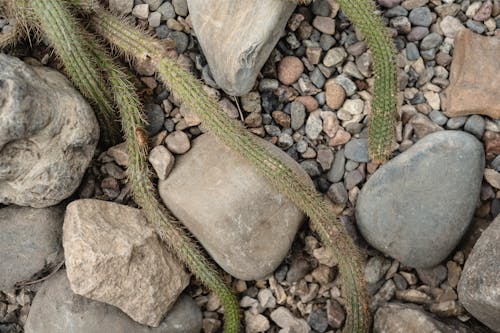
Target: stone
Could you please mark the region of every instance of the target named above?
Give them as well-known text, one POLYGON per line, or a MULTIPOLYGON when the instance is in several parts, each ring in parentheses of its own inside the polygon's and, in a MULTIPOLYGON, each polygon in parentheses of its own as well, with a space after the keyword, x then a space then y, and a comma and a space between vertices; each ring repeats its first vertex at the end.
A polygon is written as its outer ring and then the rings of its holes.
POLYGON ((304 66, 302 62, 298 57, 288 56, 283 58, 280 62, 278 66, 278 78, 281 83, 286 85, 290 85, 297 81, 301 76, 304 70, 304 66))
POLYGON ((427 7, 419 7, 411 10, 409 15, 409 19, 412 24, 417 26, 421 26, 428 27, 431 25, 432 21, 432 14, 429 8, 427 7))
POLYGON ((135 6, 132 11, 132 15, 139 19, 147 19, 149 14, 149 4, 139 4, 135 6))
POLYGON ((437 132, 444 129, 438 125, 434 123, 427 117, 421 113, 417 113, 416 115, 411 118, 409 122, 412 126, 414 130, 416 138, 420 139, 432 133, 437 132))
POLYGON ((446 279, 447 275, 447 269, 444 265, 440 265, 430 268, 421 268, 416 270, 419 278, 423 283, 431 287, 436 288, 446 279))
POLYGON ((451 16, 446 16, 440 23, 440 25, 439 25, 445 36, 451 38, 455 38, 458 32, 462 30, 466 29, 460 21, 460 20, 455 17, 451 16))
POLYGON ((251 92, 247 94, 246 94, 241 97, 241 102, 243 110, 250 113, 254 112, 259 113, 262 111, 261 101, 261 97, 259 93, 257 92, 251 92))
MULTIPOLYGON (((203 134, 194 140, 192 148, 188 153, 176 158, 176 166, 166 180, 158 182, 160 195, 166 205, 193 234, 218 264, 231 275, 243 280, 253 280, 263 278, 274 271, 288 253, 295 234, 305 216, 284 196, 275 191, 266 179, 247 161, 231 151, 209 134, 203 134)), ((274 145, 262 140, 270 152, 280 157, 303 178, 312 184, 308 176, 294 160, 274 145)))
POLYGON ((303 104, 295 101, 291 103, 290 111, 291 115, 291 128, 294 130, 298 130, 304 124, 306 115, 305 108, 303 104))
POLYGON ((484 172, 484 177, 487 182, 492 186, 497 189, 500 189, 500 173, 492 169, 488 168, 486 168, 484 172))
POLYGON ((481 139, 481 138, 484 133, 486 125, 485 119, 481 116, 477 115, 471 115, 467 120, 464 126, 464 129, 474 135, 479 139, 481 139))
POLYGON ((213 77, 217 83, 228 95, 239 96, 248 93, 252 88, 261 69, 281 35, 296 5, 285 0, 188 0, 189 11, 195 33, 209 65, 213 77))
POLYGON ((24 328, 26 333, 100 333, 104 332, 111 333, 199 333, 202 325, 202 314, 196 303, 188 296, 181 296, 159 327, 154 328, 142 325, 134 321, 116 307, 86 298, 73 293, 65 270, 57 273, 43 284, 33 300, 26 324, 24 328))
POLYGON ((472 218, 479 195, 484 167, 484 151, 479 141, 470 134, 456 131, 440 131, 426 136, 408 149, 378 169, 364 185, 358 197, 356 210, 357 224, 361 233, 373 247, 411 267, 422 268, 435 266, 447 257, 455 247, 465 232, 472 218))
POLYGON ((459 324, 451 324, 445 323, 425 311, 419 306, 411 304, 405 304, 393 302, 380 307, 375 314, 373 332, 376 333, 407 333, 411 332, 426 333, 467 333, 471 331, 466 326, 459 324))
POLYGON ((347 53, 344 49, 343 47, 336 47, 331 49, 326 53, 326 54, 323 60, 323 64, 328 67, 330 67, 338 65, 342 63, 347 57, 347 53))
POLYGON ((303 333, 307 333, 311 332, 311 329, 305 320, 297 318, 285 307, 279 307, 271 312, 270 316, 273 321, 280 327, 285 329, 289 329, 290 332, 303 333))
POLYGON ((331 108, 336 110, 341 108, 346 98, 346 93, 344 89, 341 85, 337 83, 333 80, 326 81, 325 88, 326 102, 327 106, 331 108))
POLYGON ((148 159, 155 171, 159 179, 164 180, 168 175, 174 166, 175 160, 174 156, 163 146, 159 145, 152 149, 149 155, 148 159))
POLYGON ((174 131, 174 132, 168 135, 165 140, 165 144, 169 150, 173 153, 178 154, 183 154, 187 152, 191 147, 191 145, 188 136, 182 131, 174 131))
POLYGON ((187 0, 172 0, 172 4, 175 10, 176 14, 177 14, 180 16, 187 16, 188 14, 188 7, 187 0))
POLYGON ((35 274, 40 271, 46 266, 52 266, 57 259, 57 255, 62 249, 60 245, 64 212, 63 207, 54 207, 37 209, 33 208, 9 206, 0 209, 0 261, 2 264, 2 269, 0 272, 0 290, 4 290, 13 288, 17 282, 29 280, 35 274))
POLYGON ((341 183, 336 183, 332 184, 328 190, 327 195, 327 197, 335 203, 338 204, 344 204, 347 202, 348 198, 348 193, 344 184, 340 182, 341 183))
POLYGON ((132 12, 134 1, 132 0, 109 0, 109 8, 112 12, 123 15, 126 15, 132 12))
POLYGON ((346 158, 356 162, 360 162, 365 163, 370 161, 368 150, 368 143, 367 139, 352 139, 346 144, 344 153, 346 158))
POLYGON ((155 232, 139 209, 100 200, 86 199, 74 201, 67 206, 63 230, 63 242, 67 272, 72 290, 77 294, 118 307, 136 321, 149 326, 158 326, 166 313, 173 305, 180 294, 189 283, 190 275, 186 273, 181 263, 163 245, 155 232))
POLYGON ((323 125, 319 112, 314 112, 309 115, 309 116, 306 123, 305 131, 307 136, 312 140, 316 140, 321 132, 322 132, 323 126, 323 125))
POLYGON ((498 88, 500 85, 500 62, 496 60, 500 52, 500 39, 493 37, 486 37, 475 34, 466 29, 456 34, 454 54, 450 72, 450 84, 445 91, 446 96, 445 113, 448 116, 459 116, 473 114, 477 114, 486 115, 495 119, 500 119, 500 94, 498 94, 498 88), (474 53, 474 57, 469 56, 474 53))
POLYGON ((71 195, 79 186, 84 173, 92 158, 99 138, 99 127, 93 111, 87 102, 66 78, 58 72, 47 67, 37 66, 32 67, 15 58, 0 53, 0 204, 11 204, 41 208, 56 205, 71 195))
POLYGON ((246 312, 245 313, 245 332, 248 333, 254 333, 265 332, 270 328, 270 324, 268 319, 264 316, 260 314, 254 314, 249 311, 248 311, 246 312))
POLYGON ((500 312, 500 281, 498 278, 500 274, 500 217, 497 217, 484 231, 474 246, 470 254, 465 263, 458 286, 458 295, 460 302, 470 314, 476 318, 496 332, 500 332, 500 319, 498 315, 500 312))
POLYGON ((321 16, 316 16, 313 21, 312 23, 313 27, 320 31, 322 33, 332 35, 335 33, 335 20, 329 17, 321 16))

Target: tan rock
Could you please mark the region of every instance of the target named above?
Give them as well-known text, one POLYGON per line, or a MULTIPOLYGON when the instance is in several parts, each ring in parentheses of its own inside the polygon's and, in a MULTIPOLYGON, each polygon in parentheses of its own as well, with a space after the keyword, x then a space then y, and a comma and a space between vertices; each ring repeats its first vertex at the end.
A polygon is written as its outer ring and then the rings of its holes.
POLYGON ((230 95, 240 96, 249 92, 253 86, 260 70, 268 58, 286 25, 288 19, 295 8, 295 4, 287 0, 187 0, 193 26, 215 81, 230 95))
POLYGON ((283 58, 280 62, 278 66, 278 78, 280 82, 286 85, 290 85, 299 79, 304 70, 304 66, 302 62, 298 57, 288 56, 283 58))
MULTIPOLYGON (((204 134, 194 140, 191 150, 186 154, 176 158, 176 165, 166 180, 159 183, 160 195, 166 205, 195 236, 219 265, 230 274, 242 280, 251 280, 263 278, 274 271, 288 253, 296 232, 304 217, 295 205, 284 196, 275 191, 269 182, 247 161, 231 151, 209 134, 204 134)), ((282 151, 266 141, 262 140, 270 152, 274 153, 281 157, 301 176, 310 180, 306 173, 298 164, 282 151)))
POLYGON ((296 98, 295 101, 302 103, 305 107, 308 112, 312 112, 318 109, 319 105, 316 99, 312 96, 300 96, 296 98))
POLYGON ((498 59, 500 52, 500 39, 493 37, 486 37, 475 34, 469 30, 465 29, 457 34, 455 41, 454 59, 451 66, 450 77, 450 84, 446 91, 445 114, 450 117, 474 114, 480 114, 489 116, 496 119, 500 119, 500 62, 498 59), (470 54, 474 54, 473 58, 470 54))
POLYGON ((77 294, 116 306, 137 322, 151 326, 158 326, 166 313, 171 308, 182 291, 189 284, 189 277, 181 264, 162 244, 154 231, 148 224, 140 210, 126 206, 103 201, 86 199, 74 201, 67 207, 63 231, 63 244, 65 251, 66 267, 72 290, 77 294))
POLYGON ((326 103, 330 108, 334 109, 338 109, 342 106, 344 102, 346 97, 346 93, 344 89, 341 85, 337 83, 333 80, 329 80, 325 85, 326 103))

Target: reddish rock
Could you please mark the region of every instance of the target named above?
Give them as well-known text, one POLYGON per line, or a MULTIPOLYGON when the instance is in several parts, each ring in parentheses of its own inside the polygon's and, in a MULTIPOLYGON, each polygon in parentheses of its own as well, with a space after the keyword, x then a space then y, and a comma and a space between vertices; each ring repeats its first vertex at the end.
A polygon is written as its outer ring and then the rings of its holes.
POLYGON ((302 62, 299 58, 291 56, 287 56, 282 59, 278 67, 278 78, 282 83, 286 85, 290 85, 299 79, 301 75, 304 70, 304 66, 302 62))
POLYGON ((344 102, 346 97, 346 93, 342 86, 337 83, 334 80, 330 80, 325 84, 326 102, 327 106, 333 109, 338 109, 342 106, 344 102))
POLYGON ((499 91, 500 83, 500 61, 497 60, 500 53, 500 39, 492 37, 484 37, 473 33, 467 29, 458 33, 455 42, 454 60, 451 66, 450 77, 450 85, 446 91, 445 114, 450 117, 474 114, 480 114, 489 116, 496 119, 500 119, 500 95, 499 91))
POLYGON ((296 98, 295 101, 299 102, 304 105, 306 109, 308 112, 312 112, 318 109, 319 105, 316 99, 312 96, 300 96, 296 98))
POLYGON ((500 134, 494 132, 488 131, 486 131, 483 137, 484 143, 485 143, 485 147, 486 155, 487 159, 493 159, 495 156, 500 154, 500 134))
POLYGON ((332 139, 330 140, 329 145, 332 146, 336 146, 341 145, 346 143, 350 140, 351 136, 351 134, 343 129, 344 128, 340 128, 332 139))

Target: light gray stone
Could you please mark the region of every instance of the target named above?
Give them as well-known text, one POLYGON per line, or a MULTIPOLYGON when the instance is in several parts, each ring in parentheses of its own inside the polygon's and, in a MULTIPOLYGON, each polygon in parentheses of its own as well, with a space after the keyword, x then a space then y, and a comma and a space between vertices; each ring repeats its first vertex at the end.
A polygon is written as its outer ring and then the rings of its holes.
POLYGON ((133 8, 134 2, 133 0, 109 0, 109 9, 114 12, 119 14, 124 15, 131 13, 133 8))
POLYGON ((174 156, 163 146, 159 145, 152 149, 150 153, 148 158, 151 164, 155 170, 157 175, 159 179, 163 180, 167 178, 173 167, 175 162, 174 156))
POLYGON ((358 162, 365 162, 363 163, 369 162, 370 159, 368 151, 368 143, 367 139, 351 139, 345 146, 345 157, 353 161, 358 162))
POLYGON ((404 152, 377 170, 364 185, 359 195, 356 210, 358 227, 365 238, 372 246, 411 267, 431 267, 437 265, 449 255, 463 235, 471 220, 479 196, 484 165, 484 152, 481 143, 472 135, 456 131, 441 131, 428 135, 404 152))
POLYGON ((188 6, 194 29, 197 36, 214 78, 218 85, 230 95, 240 96, 249 92, 254 84, 258 74, 278 40, 287 22, 295 7, 290 1, 284 0, 188 0, 188 6))
POLYGON ((411 304, 404 304, 393 302, 395 303, 389 303, 378 309, 375 315, 373 333, 411 333, 415 332, 422 333, 471 333, 468 327, 459 323, 448 324, 441 321, 431 314, 424 311, 421 307, 411 304))
POLYGON ((15 283, 28 280, 36 273, 40 271, 47 265, 52 265, 57 258, 56 254, 62 250, 61 243, 62 226, 64 211, 63 207, 55 207, 39 209, 24 207, 10 207, 0 208, 0 261, 2 269, 0 271, 0 291, 14 287, 15 283))
POLYGON ((15 58, 0 53, 0 204, 13 204, 41 208, 55 205, 70 196, 77 188, 89 163, 93 156, 99 136, 99 128, 93 110, 67 79, 55 70, 44 67, 31 67, 15 58))
MULTIPOLYGON (((284 196, 275 191, 269 183, 250 163, 231 151, 209 134, 204 134, 194 140, 191 150, 186 154, 176 158, 176 165, 167 179, 159 183, 160 195, 166 205, 194 235, 222 268, 237 278, 247 280, 261 279, 275 270, 289 251, 296 232, 304 217, 302 213, 284 196)), ((302 177, 312 183, 307 175, 295 161, 278 148, 262 139, 263 144, 273 153, 281 158, 302 177)))
POLYGON ((181 296, 160 326, 155 328, 148 327, 135 322, 116 307, 86 298, 73 293, 65 271, 60 271, 42 285, 42 287, 33 300, 25 327, 25 333, 151 333, 200 333, 202 324, 202 314, 195 302, 188 296, 181 296))
POLYGON ((139 209, 104 201, 85 199, 74 201, 67 207, 63 230, 63 241, 66 267, 72 290, 79 295, 116 306, 126 313, 137 322, 151 326, 158 326, 166 313, 173 305, 180 294, 189 283, 189 276, 180 262, 164 246, 139 209))
POLYGON ((486 230, 485 229, 475 245, 465 263, 458 287, 458 295, 460 301, 469 313, 496 332, 500 332, 500 278, 500 217, 497 217, 486 230))

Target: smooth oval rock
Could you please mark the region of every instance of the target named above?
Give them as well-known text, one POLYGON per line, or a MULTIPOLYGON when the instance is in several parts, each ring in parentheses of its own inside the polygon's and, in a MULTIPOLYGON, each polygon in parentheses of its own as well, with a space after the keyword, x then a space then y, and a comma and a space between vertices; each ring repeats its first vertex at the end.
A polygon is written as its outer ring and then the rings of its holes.
POLYGON ((460 301, 470 314, 491 328, 494 332, 500 332, 500 243, 500 217, 497 217, 488 228, 484 230, 481 236, 476 243, 465 263, 458 287, 458 296, 460 301))
POLYGON ((0 204, 12 204, 41 208, 55 205, 70 196, 78 187, 85 171, 93 156, 99 137, 99 127, 93 111, 87 102, 65 77, 57 71, 44 67, 31 67, 15 58, 0 53, 0 204))
POLYGON ((25 333, 151 333, 200 333, 202 324, 202 314, 195 302, 188 296, 182 296, 159 326, 154 328, 139 324, 134 321, 116 307, 86 298, 73 293, 65 271, 60 271, 43 284, 33 300, 25 327, 25 333))
POLYGON ((0 209, 0 261, 1 265, 0 276, 0 290, 13 288, 16 282, 27 280, 46 266, 54 263, 57 253, 62 249, 61 245, 62 227, 64 215, 64 209, 61 207, 55 207, 38 209, 26 207, 17 207, 11 206, 0 209))
POLYGON ((230 95, 239 96, 246 94, 251 90, 260 71, 278 40, 285 26, 295 7, 291 1, 283 0, 188 0, 189 11, 194 30, 210 68, 213 77, 219 86, 230 95))
POLYGON ((151 326, 158 326, 166 313, 170 309, 189 282, 190 275, 186 273, 181 263, 166 248, 160 241, 155 232, 139 209, 110 202, 90 199, 72 201, 67 207, 63 230, 63 241, 66 267, 72 290, 77 294, 118 307, 137 322, 151 326))
MULTIPOLYGON (((221 144, 211 134, 204 134, 194 140, 191 150, 184 155, 178 157, 174 168, 166 180, 159 183, 160 195, 166 205, 193 234, 222 268, 235 277, 245 280, 261 279, 275 270, 287 254, 297 231, 304 217, 297 207, 283 195, 274 190, 267 180, 247 161, 221 144)), ((279 156, 302 177, 312 183, 305 171, 292 159, 282 151, 266 141, 262 141, 269 151, 279 156)))
POLYGON ((356 209, 357 224, 364 238, 375 248, 397 259, 404 264, 412 267, 423 268, 435 266, 445 259, 455 247, 465 232, 472 218, 479 195, 484 167, 484 151, 480 142, 473 135, 456 131, 440 131, 426 136, 404 152, 377 170, 364 185, 359 196, 356 209))

